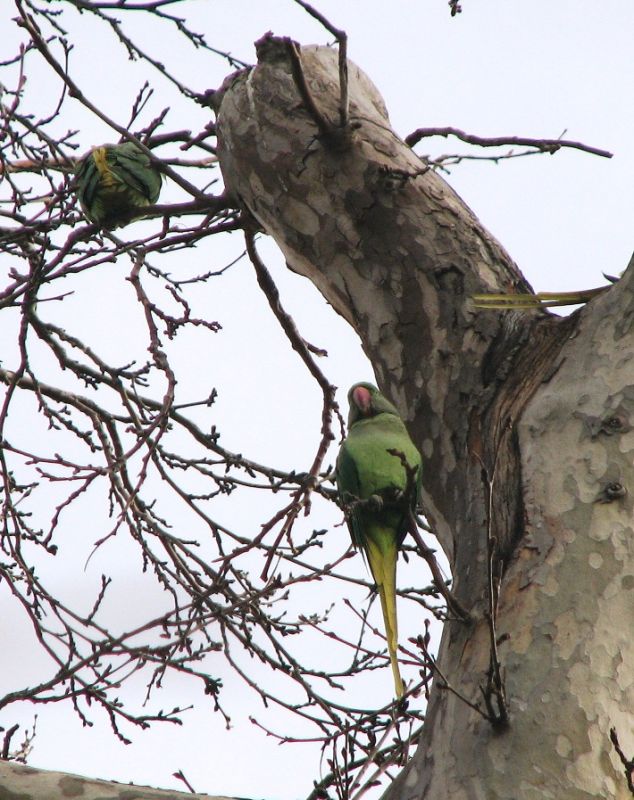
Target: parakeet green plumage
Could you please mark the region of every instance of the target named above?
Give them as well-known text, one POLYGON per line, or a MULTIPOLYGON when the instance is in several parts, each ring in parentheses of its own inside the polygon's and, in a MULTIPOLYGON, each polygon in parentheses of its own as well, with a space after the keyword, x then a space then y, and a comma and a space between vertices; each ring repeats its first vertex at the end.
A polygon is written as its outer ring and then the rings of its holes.
POLYGON ((396 563, 399 548, 408 530, 419 494, 421 475, 421 456, 414 445, 396 408, 371 383, 358 383, 353 385, 348 394, 350 409, 348 421, 348 434, 342 445, 338 456, 336 470, 337 483, 341 498, 348 507, 348 524, 353 542, 365 555, 379 592, 397 698, 403 695, 403 684, 397 660, 396 563))
POLYGON ((150 158, 131 141, 116 145, 108 144, 93 148, 78 164, 76 168, 77 195, 85 215, 92 221, 103 227, 112 228, 125 224, 130 221, 133 211, 155 203, 159 197, 161 186, 161 174, 151 162, 150 158))

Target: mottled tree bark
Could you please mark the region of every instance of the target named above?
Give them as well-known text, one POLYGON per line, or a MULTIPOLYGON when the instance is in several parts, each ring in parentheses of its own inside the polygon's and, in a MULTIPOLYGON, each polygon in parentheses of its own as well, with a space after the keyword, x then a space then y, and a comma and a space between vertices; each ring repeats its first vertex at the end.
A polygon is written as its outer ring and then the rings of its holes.
POLYGON ((476 311, 468 298, 480 291, 526 291, 526 283, 506 252, 444 181, 425 166, 392 131, 382 99, 363 72, 350 65, 350 126, 338 131, 339 83, 336 52, 326 48, 301 49, 301 68, 318 113, 310 109, 288 41, 267 38, 260 43, 257 68, 234 75, 216 96, 221 164, 228 188, 281 247, 290 268, 310 278, 332 305, 357 331, 383 390, 398 404, 424 457, 422 504, 452 565, 457 598, 472 611, 473 622, 449 621, 444 630, 438 663, 446 679, 465 698, 480 705, 490 663, 487 554, 489 538, 496 543, 493 572, 500 583, 497 631, 510 717, 508 726, 490 724, 436 679, 423 738, 415 756, 387 793, 392 797, 438 800, 629 797, 623 768, 608 736, 614 725, 624 751, 634 755, 634 650, 630 630, 634 616, 634 573, 632 517, 634 434, 629 428, 634 398, 633 267, 616 286, 565 321, 541 312, 476 311), (487 514, 490 485, 494 512, 490 521, 487 514))
POLYGON ((208 795, 176 792, 126 784, 91 779, 76 775, 37 769, 15 763, 0 761, 0 800, 68 800, 72 798, 80 798, 84 800, 186 800, 233 800, 222 796, 212 797, 208 795))

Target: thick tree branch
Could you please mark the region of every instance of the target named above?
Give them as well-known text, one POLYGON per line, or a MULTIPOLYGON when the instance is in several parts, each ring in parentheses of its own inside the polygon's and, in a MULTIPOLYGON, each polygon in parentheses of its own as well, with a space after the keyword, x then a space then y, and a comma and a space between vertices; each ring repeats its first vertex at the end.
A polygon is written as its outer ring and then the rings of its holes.
POLYGON ((90 779, 82 776, 39 769, 10 762, 0 761, 0 796, 19 798, 23 800, 65 800, 70 796, 80 796, 85 800, 177 800, 233 800, 230 798, 158 789, 115 782, 90 779))

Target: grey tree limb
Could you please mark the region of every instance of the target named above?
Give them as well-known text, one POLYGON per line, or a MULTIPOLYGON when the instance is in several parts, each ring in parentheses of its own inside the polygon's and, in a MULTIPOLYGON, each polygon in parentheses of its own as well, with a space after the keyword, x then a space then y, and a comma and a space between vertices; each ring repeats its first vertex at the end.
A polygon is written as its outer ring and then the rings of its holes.
POLYGON ((77 775, 38 769, 13 762, 0 761, 0 800, 66 800, 80 796, 84 800, 186 800, 232 800, 232 798, 185 792, 170 791, 109 781, 95 780, 77 775))

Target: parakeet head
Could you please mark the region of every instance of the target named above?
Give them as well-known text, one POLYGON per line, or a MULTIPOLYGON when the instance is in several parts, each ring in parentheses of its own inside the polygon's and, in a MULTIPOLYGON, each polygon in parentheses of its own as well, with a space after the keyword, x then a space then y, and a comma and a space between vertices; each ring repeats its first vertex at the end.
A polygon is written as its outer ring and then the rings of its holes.
POLYGON ((382 413, 386 413, 400 416, 394 405, 384 397, 378 389, 372 384, 364 382, 353 384, 348 393, 349 409, 348 428, 361 419, 372 417, 382 413))

